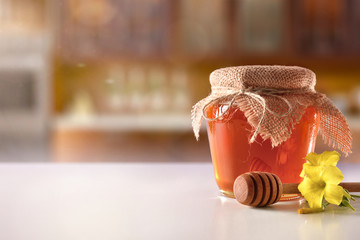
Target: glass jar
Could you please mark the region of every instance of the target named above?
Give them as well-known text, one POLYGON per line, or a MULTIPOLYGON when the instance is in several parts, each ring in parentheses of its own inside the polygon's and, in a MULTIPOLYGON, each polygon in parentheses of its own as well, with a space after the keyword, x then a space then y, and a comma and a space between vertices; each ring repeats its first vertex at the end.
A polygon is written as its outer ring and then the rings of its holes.
MULTIPOLYGON (((264 141, 259 134, 254 143, 249 143, 252 128, 243 113, 235 106, 231 106, 227 112, 221 118, 211 121, 207 121, 207 126, 210 148, 215 174, 217 184, 223 194, 230 197, 234 197, 233 192, 233 183, 238 176, 246 172, 253 171, 258 171, 275 173, 280 178, 283 183, 299 183, 302 179, 299 175, 305 162, 304 157, 314 149, 320 121, 320 117, 317 113, 315 107, 309 106, 296 126, 295 125, 291 135, 287 140, 276 147, 272 147, 270 139, 264 141)), ((209 119, 214 119, 226 111, 228 105, 222 104, 212 105, 207 107, 206 114, 209 119)), ((297 196, 292 195, 283 196, 282 200, 288 200, 297 196)))

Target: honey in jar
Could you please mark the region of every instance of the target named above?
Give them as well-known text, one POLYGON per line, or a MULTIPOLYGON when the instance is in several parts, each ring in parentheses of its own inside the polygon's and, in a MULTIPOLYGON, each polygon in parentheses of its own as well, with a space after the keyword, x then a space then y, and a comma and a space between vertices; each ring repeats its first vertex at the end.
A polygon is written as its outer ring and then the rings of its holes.
MULTIPOLYGON (((255 142, 249 144, 251 128, 243 112, 232 106, 222 118, 212 121, 207 121, 207 126, 210 148, 214 170, 217 183, 221 192, 225 195, 233 197, 233 184, 236 178, 243 173, 253 171, 269 172, 274 173, 280 178, 283 183, 297 183, 301 182, 300 172, 305 161, 304 157, 309 153, 314 151, 319 124, 319 117, 314 107, 308 107, 300 120, 293 130, 291 135, 286 141, 275 147, 272 147, 270 140, 263 140, 261 136, 257 136, 255 142)), ((227 105, 218 105, 207 108, 207 117, 213 119, 222 114, 227 105)))

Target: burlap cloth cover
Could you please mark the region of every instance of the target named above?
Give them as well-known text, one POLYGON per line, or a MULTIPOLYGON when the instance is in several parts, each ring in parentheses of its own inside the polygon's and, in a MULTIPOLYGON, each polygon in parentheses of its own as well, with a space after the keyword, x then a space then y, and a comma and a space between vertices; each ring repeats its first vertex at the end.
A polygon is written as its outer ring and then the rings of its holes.
MULTIPOLYGON (((346 156, 351 152, 351 133, 347 121, 343 115, 325 95, 315 91, 316 77, 314 73, 310 70, 305 68, 293 66, 241 66, 218 69, 211 73, 210 77, 211 89, 211 94, 194 105, 192 111, 192 124, 195 135, 198 140, 199 136, 199 131, 202 119, 205 117, 205 108, 213 104, 226 104, 238 107, 244 114, 253 130, 249 140, 250 143, 254 142, 257 135, 260 135, 264 140, 270 139, 273 147, 277 146, 289 138, 295 125, 297 124, 305 110, 309 106, 314 106, 320 116, 320 124, 319 129, 325 143, 344 152, 346 156)), ((225 113, 217 118, 224 119, 225 113)), ((212 121, 217 119, 206 119, 212 121)))

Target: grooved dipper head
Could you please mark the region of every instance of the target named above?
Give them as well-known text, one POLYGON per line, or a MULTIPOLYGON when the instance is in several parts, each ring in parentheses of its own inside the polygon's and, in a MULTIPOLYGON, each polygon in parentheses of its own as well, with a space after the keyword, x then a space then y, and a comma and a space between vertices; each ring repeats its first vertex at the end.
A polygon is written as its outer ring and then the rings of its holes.
POLYGON ((235 180, 233 192, 237 201, 245 205, 256 207, 263 207, 277 202, 280 198, 283 190, 281 181, 275 174, 263 172, 249 172, 241 175, 235 180))

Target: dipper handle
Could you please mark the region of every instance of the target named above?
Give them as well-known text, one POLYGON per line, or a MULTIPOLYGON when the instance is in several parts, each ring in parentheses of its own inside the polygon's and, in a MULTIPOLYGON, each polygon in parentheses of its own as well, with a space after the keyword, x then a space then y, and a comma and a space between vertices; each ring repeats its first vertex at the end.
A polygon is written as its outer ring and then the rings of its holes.
POLYGON ((360 192, 360 183, 358 182, 345 182, 338 184, 350 192, 360 192))
POLYGON ((283 194, 300 194, 299 190, 298 189, 298 185, 300 184, 296 183, 286 183, 282 184, 283 186, 283 194))
MULTIPOLYGON (((282 194, 300 194, 298 187, 299 183, 290 183, 282 184, 282 183, 278 176, 272 173, 262 172, 249 172, 241 175, 236 179, 234 183, 234 187, 233 191, 236 199, 241 203, 247 205, 257 207, 262 207, 273 204, 279 201, 282 194)), ((360 192, 360 183, 357 182, 339 183, 339 185, 346 189, 350 192, 360 192)))
MULTIPOLYGON (((298 183, 284 183, 282 184, 283 188, 283 194, 300 194, 300 193, 298 189, 298 183)), ((360 192, 360 183, 358 182, 344 182, 342 183, 338 184, 350 192, 360 192)))

